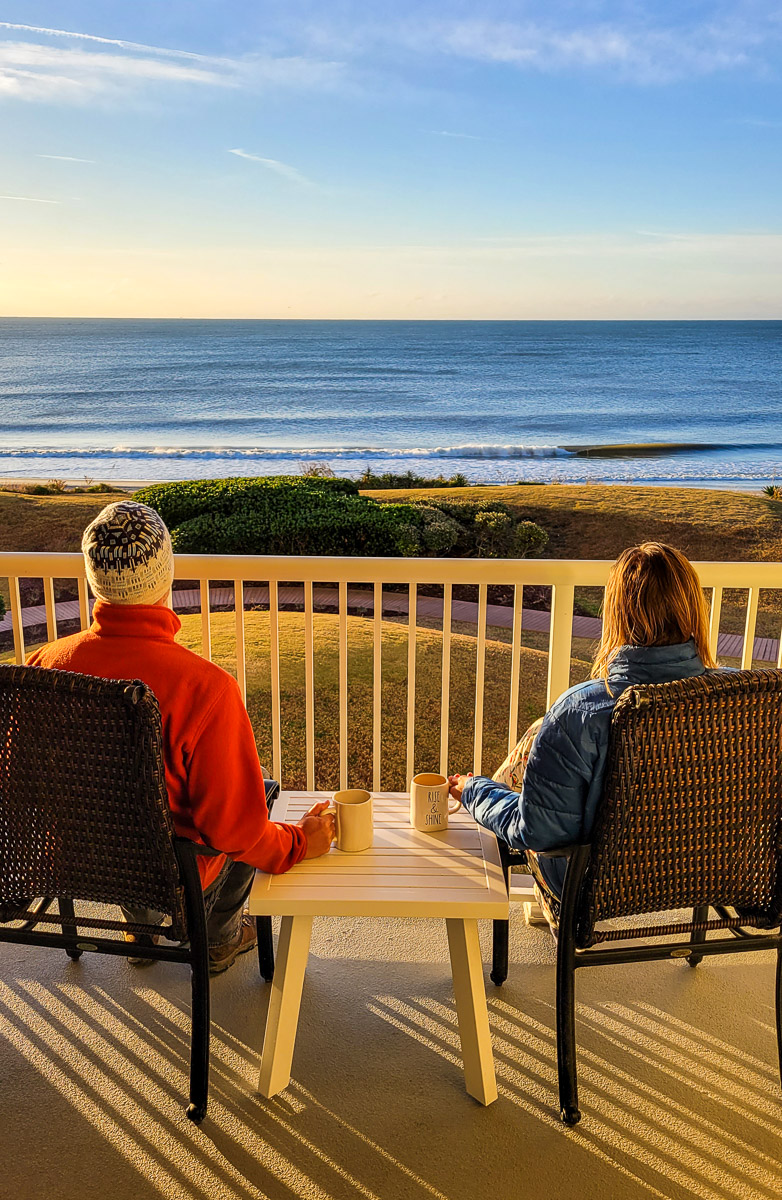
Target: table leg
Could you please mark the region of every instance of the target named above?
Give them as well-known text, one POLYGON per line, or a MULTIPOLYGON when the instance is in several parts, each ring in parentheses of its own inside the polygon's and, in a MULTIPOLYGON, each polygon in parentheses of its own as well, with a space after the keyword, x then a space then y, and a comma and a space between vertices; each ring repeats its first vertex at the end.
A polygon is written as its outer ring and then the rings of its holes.
POLYGON ((309 916, 286 917, 282 918, 262 1053, 258 1089, 264 1097, 271 1098, 289 1084, 305 969, 308 956, 313 918, 309 916))
POLYGON ((497 1092, 479 941, 477 920, 465 920, 452 918, 446 920, 458 1021, 467 1092, 486 1106, 497 1099, 497 1092))

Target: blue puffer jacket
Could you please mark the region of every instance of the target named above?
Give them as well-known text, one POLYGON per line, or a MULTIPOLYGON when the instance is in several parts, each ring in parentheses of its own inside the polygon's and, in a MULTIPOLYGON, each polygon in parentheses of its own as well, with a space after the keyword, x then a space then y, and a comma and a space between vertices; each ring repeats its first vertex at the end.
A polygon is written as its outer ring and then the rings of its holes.
MULTIPOLYGON (((613 707, 625 689, 633 684, 668 682, 698 676, 706 672, 693 640, 682 644, 652 647, 622 646, 609 667, 608 688, 602 679, 576 685, 563 694, 546 714, 528 759, 521 795, 486 777, 471 777, 464 789, 462 801, 475 818, 513 848, 542 851, 588 840, 602 793, 613 707)), ((541 859, 539 865, 548 883, 559 895, 564 878, 566 861, 541 859)))

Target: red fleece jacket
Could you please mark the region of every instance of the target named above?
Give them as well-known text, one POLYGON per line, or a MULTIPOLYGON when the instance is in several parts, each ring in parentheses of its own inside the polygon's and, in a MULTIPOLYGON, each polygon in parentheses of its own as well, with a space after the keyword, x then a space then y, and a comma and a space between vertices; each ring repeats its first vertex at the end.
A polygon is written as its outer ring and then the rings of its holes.
MULTIPOLYGON (((119 606, 96 602, 90 629, 51 643, 29 656, 28 664, 112 679, 140 679, 152 689, 161 709, 168 796, 176 833, 220 850, 232 858, 271 873, 283 873, 305 856, 306 836, 299 827, 269 821, 262 775, 251 725, 236 681, 222 669, 175 642, 181 623, 172 609, 159 606, 119 606)), ((221 857, 199 857, 199 867, 204 888, 215 879, 226 859, 221 857)))

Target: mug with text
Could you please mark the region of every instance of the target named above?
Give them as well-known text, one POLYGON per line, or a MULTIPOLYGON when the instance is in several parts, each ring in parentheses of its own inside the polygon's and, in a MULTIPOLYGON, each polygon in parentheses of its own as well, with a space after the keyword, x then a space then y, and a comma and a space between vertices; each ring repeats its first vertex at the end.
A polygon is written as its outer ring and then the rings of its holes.
POLYGON ((450 801, 448 780, 445 776, 433 773, 422 773, 414 776, 410 786, 410 822, 413 827, 423 832, 444 831, 448 826, 448 817, 459 809, 460 801, 450 801))

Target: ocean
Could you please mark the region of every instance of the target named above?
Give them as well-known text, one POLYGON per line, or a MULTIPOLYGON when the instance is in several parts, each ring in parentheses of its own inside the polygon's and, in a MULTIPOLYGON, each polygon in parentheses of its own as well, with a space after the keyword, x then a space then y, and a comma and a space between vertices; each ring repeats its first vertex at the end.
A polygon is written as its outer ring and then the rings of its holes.
POLYGON ((462 473, 474 482, 582 481, 752 487, 782 479, 782 321, 690 322, 387 321, 0 319, 0 477, 108 481, 172 479, 299 472, 303 463, 327 462, 337 475, 410 470, 427 475, 462 473))

